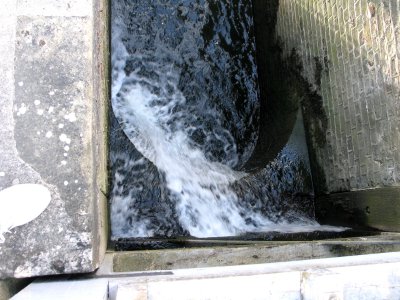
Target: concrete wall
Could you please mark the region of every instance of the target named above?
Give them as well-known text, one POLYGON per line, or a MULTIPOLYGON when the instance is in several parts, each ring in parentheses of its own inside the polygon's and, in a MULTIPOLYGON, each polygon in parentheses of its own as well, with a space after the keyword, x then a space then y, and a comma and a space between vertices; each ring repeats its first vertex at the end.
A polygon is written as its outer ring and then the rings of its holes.
POLYGON ((333 223, 346 223, 356 225, 365 225, 387 230, 400 230, 400 129, 400 0, 376 0, 372 1, 360 0, 336 0, 332 1, 318 0, 280 0, 276 25, 276 43, 282 51, 282 55, 292 71, 299 74, 307 91, 303 96, 302 103, 313 174, 314 187, 318 196, 316 204, 317 214, 321 219, 333 223), (360 191, 385 188, 371 193, 360 191))
POLYGON ((308 128, 310 140, 315 156, 314 173, 319 176, 316 187, 318 192, 334 192, 358 190, 383 186, 400 186, 400 180, 400 65, 400 1, 396 0, 375 1, 357 0, 353 1, 341 0, 330 1, 318 0, 280 0, 276 33, 283 43, 283 52, 286 57, 296 54, 303 68, 301 72, 310 84, 311 90, 318 93, 320 103, 313 103, 314 106, 321 106, 319 122, 309 123, 308 128))
POLYGON ((97 268, 106 246, 105 240, 106 216, 99 214, 106 202, 106 143, 107 131, 105 123, 107 97, 106 92, 107 68, 105 62, 107 40, 106 27, 107 23, 105 1, 45 0, 3 0, 0 6, 0 119, 2 123, 0 131, 0 191, 11 186, 26 183, 41 184, 51 191, 51 202, 45 211, 30 223, 15 228, 5 234, 5 242, 0 245, 0 278, 13 277, 27 277, 54 274, 90 272, 97 268))

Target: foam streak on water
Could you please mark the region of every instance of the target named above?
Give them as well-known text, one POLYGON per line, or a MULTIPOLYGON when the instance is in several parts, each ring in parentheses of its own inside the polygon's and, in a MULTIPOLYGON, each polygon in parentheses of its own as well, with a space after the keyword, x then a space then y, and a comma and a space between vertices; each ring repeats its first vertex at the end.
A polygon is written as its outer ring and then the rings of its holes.
MULTIPOLYGON (((168 191, 166 200, 172 203, 181 227, 192 236, 201 237, 231 236, 246 232, 269 231, 311 231, 319 228, 317 223, 306 218, 289 226, 285 220, 272 220, 257 207, 252 208, 241 199, 233 186, 248 174, 232 170, 243 165, 251 154, 257 139, 258 127, 258 102, 254 65, 251 59, 241 68, 241 60, 247 59, 240 53, 233 54, 219 46, 221 36, 225 36, 225 49, 235 49, 229 34, 239 31, 243 47, 247 44, 251 48, 252 42, 247 33, 251 22, 243 15, 242 27, 233 28, 222 18, 215 17, 213 12, 208 11, 208 19, 200 16, 207 13, 200 4, 194 8, 199 12, 197 17, 186 8, 200 1, 181 1, 180 12, 185 22, 183 34, 180 21, 169 16, 175 10, 169 5, 160 4, 153 17, 161 21, 162 31, 154 23, 147 34, 140 28, 148 26, 136 20, 128 26, 123 18, 114 15, 112 27, 112 105, 114 114, 127 137, 143 156, 135 161, 123 163, 114 175, 112 214, 125 216, 122 211, 132 205, 132 193, 140 194, 140 188, 126 196, 123 190, 124 170, 146 168, 147 160, 156 166, 168 191), (207 37, 207 26, 214 28, 214 36, 203 40, 200 31, 207 37), (208 78, 216 78, 214 86, 210 83, 199 86, 197 81, 201 82, 208 78), (234 78, 226 79, 224 68, 237 70, 230 75, 234 78), (220 58, 214 61, 201 51, 204 45, 205 51, 220 58), (215 25, 209 25, 205 20, 214 20, 215 25), (151 33, 155 35, 150 38, 145 35, 151 33), (168 32, 169 27, 176 29, 168 32)), ((151 219, 134 211, 129 216, 129 225, 133 230, 128 231, 129 237, 152 236, 158 233, 151 228, 151 219)), ((121 230, 124 220, 117 220, 111 215, 113 236, 121 237, 128 235, 121 230)), ((136 9, 136 16, 150 22, 152 14, 149 9, 139 5, 136 9)), ((260 191, 260 208, 269 200, 260 191)), ((230 0, 225 4, 214 4, 222 11, 229 7, 230 0)), ((125 11, 114 1, 113 12, 125 11)), ((238 5, 239 13, 244 5, 238 5)), ((257 185, 263 184, 263 177, 257 185)))
MULTIPOLYGON (((270 222, 260 215, 243 212, 238 204, 238 198, 228 185, 245 175, 237 172, 220 163, 207 160, 203 152, 190 145, 190 141, 185 132, 183 118, 179 120, 179 115, 174 114, 174 107, 185 105, 185 98, 177 87, 178 76, 175 72, 173 66, 153 66, 159 80, 152 80, 146 77, 141 77, 138 70, 127 76, 124 71, 127 52, 123 44, 116 38, 113 41, 114 54, 112 58, 113 70, 112 104, 116 115, 131 141, 142 154, 156 165, 159 170, 165 174, 167 186, 175 199, 181 225, 189 231, 191 235, 199 237, 235 235, 242 232, 255 230, 255 226, 265 226, 270 222), (174 130, 170 129, 168 124, 171 119, 175 119, 174 130), (247 225, 245 220, 250 218, 254 221, 247 225), (157 94, 152 91, 157 90, 157 94)), ((119 35, 114 31, 114 38, 119 35)), ((143 227, 142 223, 139 228, 143 227)))

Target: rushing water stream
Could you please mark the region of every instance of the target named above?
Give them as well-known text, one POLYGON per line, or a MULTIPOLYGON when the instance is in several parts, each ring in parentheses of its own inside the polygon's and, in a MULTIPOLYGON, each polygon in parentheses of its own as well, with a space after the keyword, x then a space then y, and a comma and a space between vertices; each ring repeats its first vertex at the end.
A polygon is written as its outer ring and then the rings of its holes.
POLYGON ((230 236, 248 232, 279 230, 283 231, 312 230, 319 226, 308 213, 303 214, 293 205, 292 212, 270 199, 286 190, 277 183, 272 187, 266 182, 281 171, 281 176, 292 177, 291 193, 300 192, 304 187, 295 184, 297 174, 308 171, 289 144, 281 153, 274 164, 254 176, 240 171, 251 155, 257 142, 259 127, 259 100, 251 2, 243 0, 153 0, 113 0, 112 5, 112 105, 115 118, 112 119, 111 150, 112 177, 111 210, 112 233, 114 237, 133 237, 187 235, 199 237, 230 236), (292 162, 289 157, 297 161, 294 167, 288 167, 292 162))

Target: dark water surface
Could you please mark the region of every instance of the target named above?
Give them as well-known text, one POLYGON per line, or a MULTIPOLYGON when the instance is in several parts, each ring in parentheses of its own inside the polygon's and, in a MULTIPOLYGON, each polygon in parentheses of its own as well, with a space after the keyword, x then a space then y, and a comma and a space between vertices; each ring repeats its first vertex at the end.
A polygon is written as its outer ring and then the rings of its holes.
POLYGON ((240 171, 252 155, 259 136, 260 108, 252 5, 250 1, 230 0, 219 1, 205 0, 133 1, 113 0, 112 5, 112 75, 113 85, 110 148, 112 190, 111 195, 112 238, 158 236, 227 236, 260 231, 311 231, 319 226, 313 219, 312 187, 306 149, 296 141, 303 133, 301 115, 288 143, 269 164, 259 166, 252 175, 240 171))
MULTIPOLYGON (((247 161, 255 146, 258 134, 259 112, 259 103, 252 14, 252 7, 250 1, 208 1, 204 0, 156 1, 118 1, 113 1, 112 16, 115 31, 119 31, 121 40, 130 56, 126 61, 125 73, 138 72, 142 77, 138 80, 148 80, 161 81, 166 73, 175 71, 178 78, 176 87, 186 99, 184 106, 176 105, 167 125, 171 131, 182 129, 176 127, 182 124, 194 147, 200 147, 208 160, 221 162, 237 169, 247 161)), ((153 104, 160 106, 171 100, 173 91, 162 91, 159 86, 151 86, 164 102, 153 104)))

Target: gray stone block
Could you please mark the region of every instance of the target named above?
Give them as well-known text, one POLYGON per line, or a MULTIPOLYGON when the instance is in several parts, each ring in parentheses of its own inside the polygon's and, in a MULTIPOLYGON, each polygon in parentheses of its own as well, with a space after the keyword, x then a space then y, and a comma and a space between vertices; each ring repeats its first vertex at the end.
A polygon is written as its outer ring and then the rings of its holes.
MULTIPOLYGON (((1 10, 0 15, 8 15, 0 19, 0 52, 1 56, 0 69, 1 82, 0 91, 0 117, 2 124, 0 131, 0 191, 15 184, 34 183, 43 185, 51 191, 52 200, 46 210, 36 219, 5 234, 5 243, 0 244, 0 277, 27 277, 54 274, 91 272, 98 266, 101 254, 106 250, 100 234, 106 223, 98 213, 104 201, 106 168, 104 121, 105 111, 104 68, 99 69, 102 52, 96 51, 99 41, 93 39, 105 26, 100 26, 94 30, 93 1, 58 1, 56 6, 52 1, 19 1, 13 6, 11 1, 6 1, 10 11, 1 10)), ((99 13, 98 6, 96 1, 95 14, 99 13)))

